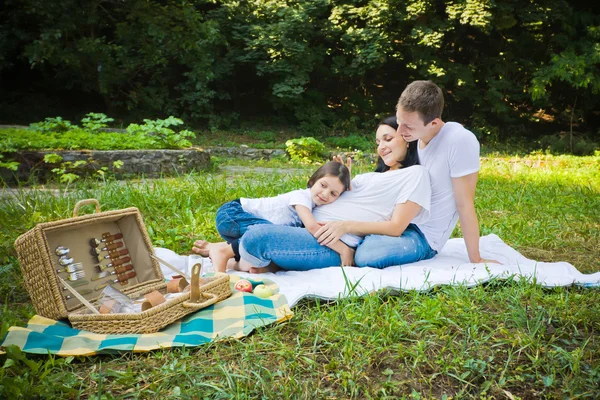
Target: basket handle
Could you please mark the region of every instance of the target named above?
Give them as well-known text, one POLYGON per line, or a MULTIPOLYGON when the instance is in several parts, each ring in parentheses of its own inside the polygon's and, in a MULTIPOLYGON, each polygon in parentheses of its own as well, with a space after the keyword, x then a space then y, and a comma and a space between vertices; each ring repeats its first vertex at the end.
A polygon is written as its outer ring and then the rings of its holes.
POLYGON ((218 300, 218 295, 213 293, 208 293, 204 292, 200 294, 208 299, 201 303, 187 301, 181 304, 185 307, 190 308, 199 309, 204 308, 213 304, 217 302, 218 300))
POLYGON ((85 199, 77 202, 74 208, 73 213, 73 217, 78 217, 79 210, 82 206, 90 204, 94 204, 96 209, 96 213, 100 213, 101 212, 100 205, 99 201, 96 199, 85 199))

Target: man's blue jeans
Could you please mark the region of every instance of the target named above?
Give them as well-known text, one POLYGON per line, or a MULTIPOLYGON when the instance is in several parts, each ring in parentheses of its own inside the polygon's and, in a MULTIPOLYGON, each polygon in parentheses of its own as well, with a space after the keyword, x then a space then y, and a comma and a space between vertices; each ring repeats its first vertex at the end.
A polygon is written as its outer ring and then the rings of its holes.
MULTIPOLYGON (((266 267, 272 262, 287 270, 306 270, 323 268, 341 265, 339 254, 325 246, 321 246, 315 238, 304 228, 274 225, 255 225, 249 228, 241 240, 239 249, 241 258, 258 267, 266 267)), ((355 258, 356 264, 361 267, 368 266, 378 268, 384 268, 389 266, 409 263, 433 257, 436 253, 428 244, 424 236, 416 226, 411 224, 400 237, 392 237, 377 235, 370 235, 358 246, 355 258), (361 250, 362 245, 367 246, 361 250)))
POLYGON ((239 246, 239 240, 246 232, 250 226, 260 224, 272 224, 270 221, 257 217, 243 210, 239 198, 224 204, 218 210, 216 216, 216 229, 224 240, 231 244, 235 257, 236 261, 240 261, 239 246))

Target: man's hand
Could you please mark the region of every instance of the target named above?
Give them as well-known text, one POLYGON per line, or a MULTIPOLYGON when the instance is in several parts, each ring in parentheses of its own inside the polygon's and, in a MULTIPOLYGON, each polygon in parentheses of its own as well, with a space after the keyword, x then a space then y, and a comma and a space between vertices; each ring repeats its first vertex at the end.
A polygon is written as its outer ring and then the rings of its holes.
POLYGON ((345 221, 330 221, 326 223, 318 222, 321 227, 314 235, 321 245, 326 246, 330 245, 338 241, 344 234, 349 233, 345 225, 345 221))
POLYGON ((470 261, 473 263, 480 263, 495 264, 499 264, 501 265, 502 263, 496 260, 480 258, 481 259, 474 261, 470 261))

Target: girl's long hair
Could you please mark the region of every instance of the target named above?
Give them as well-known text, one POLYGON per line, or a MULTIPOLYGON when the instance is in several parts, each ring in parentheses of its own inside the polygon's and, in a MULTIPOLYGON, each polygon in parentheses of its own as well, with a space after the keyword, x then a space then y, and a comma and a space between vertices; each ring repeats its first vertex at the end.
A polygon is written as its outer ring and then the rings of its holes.
MULTIPOLYGON (((418 141, 417 140, 408 143, 408 149, 404 160, 400 161, 401 167, 399 168, 404 168, 419 164, 417 147, 418 141)), ((390 116, 382 120, 377 126, 386 125, 392 128, 397 131, 398 127, 396 116, 390 116)), ((378 156, 375 172, 383 172, 387 171, 391 168, 386 165, 382 158, 378 156)))

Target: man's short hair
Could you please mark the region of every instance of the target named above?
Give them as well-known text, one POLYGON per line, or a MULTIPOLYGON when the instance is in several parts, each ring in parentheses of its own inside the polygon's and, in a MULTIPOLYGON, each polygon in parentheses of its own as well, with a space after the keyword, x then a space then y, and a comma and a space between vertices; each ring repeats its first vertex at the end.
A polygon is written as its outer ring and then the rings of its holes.
POLYGON ((444 106, 444 99, 442 90, 436 84, 431 81, 417 80, 409 84, 402 93, 397 104, 397 108, 401 108, 407 112, 418 112, 423 120, 425 125, 437 118, 441 118, 442 113, 444 106))

